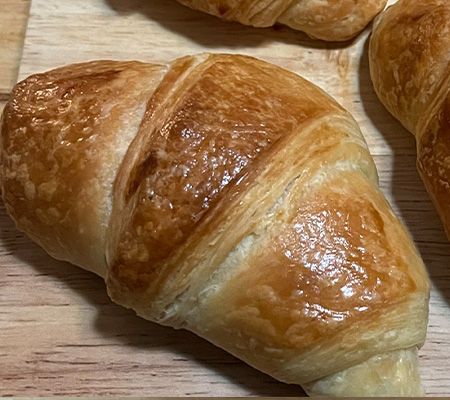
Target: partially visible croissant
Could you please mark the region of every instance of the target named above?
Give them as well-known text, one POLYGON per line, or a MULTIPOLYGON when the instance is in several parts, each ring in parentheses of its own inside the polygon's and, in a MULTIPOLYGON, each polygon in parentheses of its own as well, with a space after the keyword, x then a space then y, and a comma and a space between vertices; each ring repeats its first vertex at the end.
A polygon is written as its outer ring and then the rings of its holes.
POLYGON ((181 3, 189 7, 229 20, 256 27, 270 27, 277 23, 286 25, 296 30, 302 31, 314 38, 330 41, 345 41, 353 38, 359 34, 386 5, 387 0, 177 0, 181 3))
POLYGON ((370 49, 370 62, 371 74, 375 89, 381 101, 394 116, 399 119, 404 126, 415 135, 417 143, 418 168, 424 182, 436 206, 450 239, 450 2, 446 0, 401 0, 386 11, 379 20, 371 40, 370 49))
POLYGON ((395 216, 378 188, 376 169, 355 120, 320 89, 292 73, 253 58, 227 55, 201 55, 179 59, 168 65, 103 61, 74 65, 33 76, 17 85, 4 113, 1 140, 1 168, 4 203, 18 226, 55 258, 66 260, 104 276, 111 299, 136 311, 142 317, 172 327, 189 329, 279 380, 303 385, 311 394, 367 396, 421 394, 417 350, 425 340, 430 285, 424 266, 406 230, 395 216))

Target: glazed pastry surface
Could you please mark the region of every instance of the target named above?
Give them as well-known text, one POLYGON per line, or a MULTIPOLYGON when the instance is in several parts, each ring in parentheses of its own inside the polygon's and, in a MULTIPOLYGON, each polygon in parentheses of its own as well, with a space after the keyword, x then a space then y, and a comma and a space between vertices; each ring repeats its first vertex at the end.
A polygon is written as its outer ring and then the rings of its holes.
POLYGON ((286 25, 296 30, 302 31, 314 38, 330 41, 343 41, 351 39, 361 32, 371 21, 386 6, 387 0, 247 0, 177 0, 181 3, 189 7, 217 16, 226 20, 236 21, 246 25, 257 27, 269 27, 278 23, 286 25))
POLYGON ((426 0, 422 1, 400 0, 380 17, 371 39, 370 52, 370 64, 373 83, 379 98, 389 111, 416 137, 418 158, 417 165, 423 180, 436 206, 448 235, 450 237, 450 59, 450 3, 445 0, 426 0))
POLYGON ((1 178, 5 206, 17 225, 54 257, 77 264, 104 277, 112 300, 132 309, 146 319, 177 328, 187 328, 281 381, 303 385, 311 394, 374 395, 421 394, 417 350, 425 340, 430 285, 422 261, 410 237, 379 190, 376 169, 361 132, 353 118, 322 90, 296 75, 270 64, 244 56, 203 54, 179 59, 167 65, 104 61, 73 65, 33 76, 17 85, 4 113, 1 135, 1 178))

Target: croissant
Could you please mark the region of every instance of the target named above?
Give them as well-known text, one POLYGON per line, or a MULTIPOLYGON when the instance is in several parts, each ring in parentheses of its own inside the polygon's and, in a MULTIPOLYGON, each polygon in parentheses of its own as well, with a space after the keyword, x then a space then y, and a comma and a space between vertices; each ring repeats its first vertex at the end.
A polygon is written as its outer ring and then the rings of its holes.
POLYGON ((225 19, 256 27, 270 27, 278 23, 286 25, 296 30, 302 31, 314 38, 330 41, 345 41, 353 38, 359 34, 386 5, 387 0, 301 0, 178 0, 181 4, 225 19))
POLYGON ((4 202, 17 226, 55 258, 71 262, 104 277, 110 298, 149 320, 172 327, 188 329, 283 382, 300 384, 312 395, 421 395, 417 350, 425 340, 430 286, 424 265, 407 231, 395 216, 378 187, 376 169, 359 128, 352 117, 320 89, 296 75, 268 63, 242 56, 204 54, 178 59, 167 65, 126 62, 101 61, 69 66, 32 76, 17 85, 4 111, 1 135, 1 178, 4 202))
POLYGON ((402 0, 388 9, 379 20, 370 42, 370 69, 375 90, 384 106, 415 136, 417 145, 417 161, 418 169, 440 215, 449 238, 450 238, 450 65, 450 3, 446 0, 402 0))

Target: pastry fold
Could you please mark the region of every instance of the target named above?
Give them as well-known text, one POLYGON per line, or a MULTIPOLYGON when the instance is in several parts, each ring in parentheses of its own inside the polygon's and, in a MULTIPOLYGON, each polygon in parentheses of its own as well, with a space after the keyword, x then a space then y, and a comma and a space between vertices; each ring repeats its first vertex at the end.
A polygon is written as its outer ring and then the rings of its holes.
POLYGON ((428 313, 429 283, 425 268, 409 234, 393 212, 379 189, 376 169, 358 125, 352 117, 322 90, 296 75, 270 64, 244 56, 203 54, 181 58, 167 65, 105 61, 73 65, 32 76, 17 85, 4 111, 1 135, 1 182, 5 205, 17 226, 55 258, 73 263, 104 277, 112 300, 136 311, 142 317, 161 324, 190 330, 281 381, 302 385, 312 394, 365 396, 421 395, 417 350, 425 340, 428 313))

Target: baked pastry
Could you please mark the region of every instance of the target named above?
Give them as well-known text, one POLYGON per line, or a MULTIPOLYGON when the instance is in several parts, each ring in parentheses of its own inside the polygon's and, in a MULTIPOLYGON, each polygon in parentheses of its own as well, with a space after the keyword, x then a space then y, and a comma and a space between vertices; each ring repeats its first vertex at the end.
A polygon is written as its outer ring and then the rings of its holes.
POLYGON ((443 221, 448 236, 450 237, 450 59, 450 3, 446 0, 401 0, 386 11, 379 20, 372 36, 370 47, 370 66, 373 83, 380 100, 393 115, 416 137, 418 157, 417 161, 418 169, 443 221))
POLYGON ((203 54, 179 59, 167 65, 105 61, 73 65, 30 77, 17 85, 4 112, 1 136, 1 172, 4 203, 16 224, 51 255, 90 270, 105 278, 111 299, 162 325, 189 329, 281 381, 303 385, 311 394, 348 395, 417 395, 421 393, 417 353, 425 338, 428 311, 429 281, 421 259, 411 239, 378 188, 376 168, 355 120, 322 90, 298 76, 273 65, 245 56, 203 54))
POLYGON ((306 0, 185 0, 177 0, 181 3, 189 7, 229 20, 256 27, 269 27, 278 23, 286 25, 296 30, 302 31, 314 38, 330 41, 345 41, 353 38, 359 34, 386 5, 387 0, 306 0))

